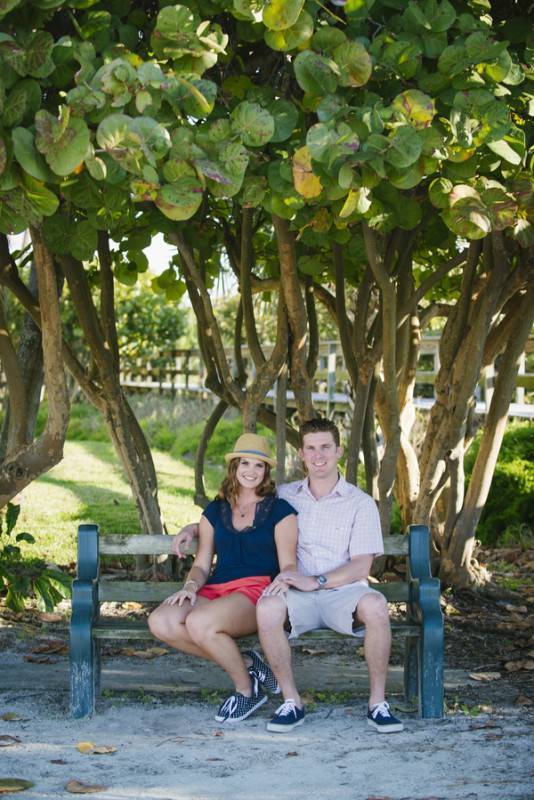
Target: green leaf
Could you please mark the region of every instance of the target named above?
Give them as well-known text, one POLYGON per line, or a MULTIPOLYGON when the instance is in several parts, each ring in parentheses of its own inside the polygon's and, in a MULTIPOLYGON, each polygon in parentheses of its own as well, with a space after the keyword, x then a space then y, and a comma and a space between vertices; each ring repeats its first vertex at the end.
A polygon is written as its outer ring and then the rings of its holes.
POLYGON ((305 93, 320 96, 326 94, 333 93, 337 86, 337 79, 327 60, 318 54, 310 50, 305 50, 297 55, 293 62, 293 66, 298 84, 305 93))
POLYGON ((39 108, 41 104, 41 91, 39 83, 35 80, 31 79, 25 79, 15 84, 9 93, 6 100, 2 117, 2 124, 7 127, 17 126, 21 124, 25 121, 31 122, 36 112, 39 108))
POLYGON ((262 146, 271 140, 275 130, 275 123, 273 118, 269 112, 258 104, 245 101, 236 106, 231 115, 234 128, 241 138, 244 144, 253 147, 258 147, 262 146))
POLYGON ((390 150, 385 154, 385 159, 397 169, 401 169, 409 166, 418 160, 422 150, 422 144, 417 132, 413 127, 407 125, 399 127, 389 139, 390 150))
POLYGON ((260 206, 265 196, 267 189, 267 182, 265 178, 261 176, 251 176, 246 178, 243 184, 243 188, 241 198, 243 207, 256 207, 260 206))
POLYGON ((426 0, 424 3, 417 0, 410 0, 404 15, 405 24, 417 30, 419 28, 436 33, 448 30, 452 25, 456 18, 456 12, 451 3, 446 0, 426 0))
POLYGON ((18 127, 12 130, 12 137, 14 154, 17 161, 28 174, 37 179, 43 181, 50 181, 55 177, 47 165, 45 159, 36 149, 33 134, 25 128, 18 127))
POLYGON ((188 85, 189 93, 183 102, 184 111, 190 116, 196 119, 200 119, 209 115, 213 110, 217 94, 217 85, 211 81, 191 76, 187 82, 182 76, 177 76, 177 80, 188 85))
POLYGON ((295 24, 304 6, 304 0, 268 0, 263 12, 263 22, 265 26, 271 30, 283 30, 289 28, 295 24))
POLYGON ((429 189, 429 197, 431 202, 435 207, 444 209, 449 207, 450 203, 449 197, 453 187, 453 185, 451 181, 445 178, 438 178, 431 183, 429 189))
POLYGON ((220 159, 229 175, 233 177, 240 177, 244 175, 249 162, 249 154, 245 147, 241 144, 237 143, 230 143, 223 147, 220 153, 220 159))
POLYGON ((314 31, 314 25, 312 17, 305 11, 303 10, 295 24, 288 28, 283 30, 266 30, 264 38, 267 45, 273 50, 280 52, 287 52, 307 45, 314 31))
POLYGON ((510 164, 517 165, 521 164, 523 159, 525 150, 524 139, 524 134, 516 128, 516 133, 515 137, 507 136, 498 141, 487 142, 486 145, 490 150, 510 164))
POLYGON ((23 177, 24 190, 29 201, 39 216, 45 217, 53 215, 57 210, 59 203, 58 197, 50 191, 39 181, 28 174, 24 174, 23 177))
POLYGON ((54 40, 51 34, 46 31, 40 30, 36 30, 32 35, 25 48, 26 67, 27 73, 33 76, 43 78, 51 74, 55 68, 55 64, 51 58, 52 50, 54 46, 54 40))
POLYGON ((90 222, 84 220, 76 224, 74 234, 70 242, 70 251, 75 258, 80 261, 86 261, 91 259, 94 255, 97 248, 97 232, 90 222))
POLYGON ((327 159, 329 149, 338 142, 338 136, 334 130, 328 125, 322 123, 318 123, 309 129, 306 138, 306 143, 309 149, 312 159, 320 162, 327 159))
POLYGON ((14 528, 16 524, 20 514, 21 508, 19 504, 9 502, 5 513, 6 531, 7 535, 10 535, 14 528))
POLYGON ((30 544, 34 544, 36 540, 35 539, 30 533, 26 532, 21 532, 16 535, 15 539, 17 542, 22 541, 24 541, 30 544))
POLYGON ((416 128, 424 128, 430 125, 436 113, 434 100, 426 94, 416 89, 407 90, 396 96, 392 103, 392 107, 398 115, 405 119, 416 128))
POLYGON ((68 112, 63 115, 64 106, 60 114, 59 120, 44 110, 40 110, 35 116, 36 132, 35 143, 39 151, 44 154, 46 161, 56 174, 64 176, 73 172, 84 159, 88 151, 90 140, 89 130, 85 122, 79 118, 69 118, 68 112))
POLYGON ((7 15, 11 11, 18 6, 21 2, 21 0, 0 0, 0 19, 7 15))
POLYGON ((197 178, 186 177, 182 177, 175 183, 165 185, 159 189, 156 200, 156 205, 164 215, 171 219, 179 221, 190 219, 197 211, 202 201, 203 193, 202 186, 197 178))
POLYGON ((294 104, 288 100, 284 99, 278 99, 269 105, 268 109, 274 120, 274 132, 270 140, 272 142, 279 142, 287 140, 291 135, 297 123, 299 114, 298 110, 294 104))
POLYGON ((372 62, 369 54, 361 42, 354 41, 341 44, 334 50, 333 57, 339 69, 338 80, 341 86, 346 86, 359 87, 365 85, 368 81, 372 72, 372 62))

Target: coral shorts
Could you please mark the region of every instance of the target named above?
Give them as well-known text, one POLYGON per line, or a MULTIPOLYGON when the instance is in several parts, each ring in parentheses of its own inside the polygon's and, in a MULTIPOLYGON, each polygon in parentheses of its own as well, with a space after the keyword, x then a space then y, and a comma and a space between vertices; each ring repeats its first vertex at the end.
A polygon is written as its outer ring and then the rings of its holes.
POLYGON ((216 584, 209 584, 200 588, 197 594, 210 600, 213 600, 237 592, 244 595, 250 600, 253 605, 256 605, 264 590, 271 582, 270 576, 253 576, 216 584))

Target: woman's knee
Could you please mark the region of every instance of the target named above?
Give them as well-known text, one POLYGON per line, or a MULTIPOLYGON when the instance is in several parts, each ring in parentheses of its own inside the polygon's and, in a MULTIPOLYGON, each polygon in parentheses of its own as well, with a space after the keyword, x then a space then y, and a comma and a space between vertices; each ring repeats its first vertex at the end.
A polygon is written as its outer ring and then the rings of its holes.
POLYGON ((148 626, 151 632, 156 638, 161 639, 168 637, 170 630, 168 616, 165 612, 165 610, 160 607, 150 613, 148 617, 148 626))
POLYGON ((195 643, 199 644, 207 640, 217 632, 217 627, 210 615, 198 610, 193 610, 187 617, 185 621, 185 627, 190 637, 195 643))
POLYGON ((286 603, 282 598, 274 596, 261 597, 256 608, 258 629, 261 631, 276 629, 282 627, 285 621, 287 613, 286 603))

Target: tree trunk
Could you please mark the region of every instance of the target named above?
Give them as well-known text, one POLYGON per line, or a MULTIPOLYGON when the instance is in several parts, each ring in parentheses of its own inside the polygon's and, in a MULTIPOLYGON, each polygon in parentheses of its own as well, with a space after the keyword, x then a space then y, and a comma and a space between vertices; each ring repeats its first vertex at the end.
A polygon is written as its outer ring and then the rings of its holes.
POLYGON ((0 507, 4 506, 17 494, 37 477, 58 463, 63 458, 63 449, 69 418, 69 402, 63 362, 61 332, 56 276, 52 258, 44 244, 40 229, 33 226, 30 230, 32 240, 40 295, 43 306, 41 313, 43 361, 48 403, 48 415, 44 431, 36 441, 23 447, 8 460, 3 463, 0 469, 0 507))
POLYGON ((507 423, 509 406, 515 389, 520 357, 524 350, 534 318, 534 284, 530 284, 528 291, 524 294, 520 311, 517 317, 518 325, 510 337, 502 358, 502 366, 498 374, 492 399, 465 501, 455 521, 448 546, 442 553, 440 569, 440 577, 449 584, 456 586, 467 587, 479 584, 478 575, 472 571, 472 562, 476 527, 488 496, 499 452, 507 423))

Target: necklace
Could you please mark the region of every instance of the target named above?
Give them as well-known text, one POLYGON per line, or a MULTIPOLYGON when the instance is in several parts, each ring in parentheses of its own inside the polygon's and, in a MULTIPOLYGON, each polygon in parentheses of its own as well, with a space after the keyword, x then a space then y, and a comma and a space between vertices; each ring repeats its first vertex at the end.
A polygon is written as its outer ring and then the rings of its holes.
POLYGON ((244 507, 244 510, 237 505, 237 502, 234 510, 238 513, 241 518, 244 518, 250 510, 255 509, 256 506, 259 501, 253 501, 253 503, 248 505, 244 507))

